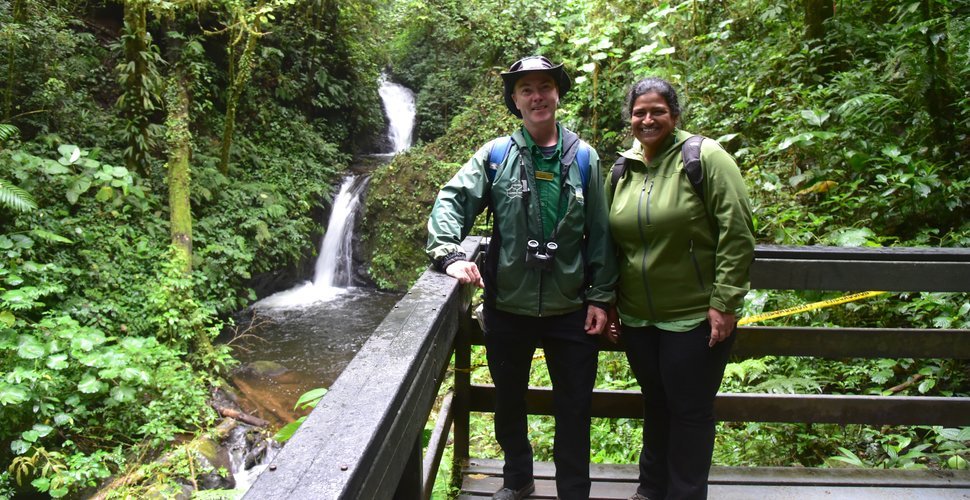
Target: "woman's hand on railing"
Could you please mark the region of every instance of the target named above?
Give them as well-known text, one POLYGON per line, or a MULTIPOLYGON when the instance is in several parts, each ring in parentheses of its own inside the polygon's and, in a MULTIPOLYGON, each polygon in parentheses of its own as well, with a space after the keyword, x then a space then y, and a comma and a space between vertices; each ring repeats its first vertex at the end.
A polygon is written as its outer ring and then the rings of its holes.
POLYGON ((445 271, 448 275, 458 279, 459 283, 466 284, 471 283, 480 288, 484 288, 484 282, 477 266, 474 262, 458 260, 449 265, 445 271))

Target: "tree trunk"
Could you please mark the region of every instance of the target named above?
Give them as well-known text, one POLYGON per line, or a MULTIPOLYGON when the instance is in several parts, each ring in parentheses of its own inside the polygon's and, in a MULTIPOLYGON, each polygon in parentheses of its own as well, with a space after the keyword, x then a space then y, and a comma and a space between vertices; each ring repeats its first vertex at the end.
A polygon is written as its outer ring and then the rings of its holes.
POLYGON ((825 39, 826 32, 824 22, 834 16, 834 5, 833 0, 803 0, 805 30, 803 40, 810 43, 818 43, 825 39))
POLYGON ((170 211, 170 230, 172 243, 185 260, 185 272, 191 271, 192 253, 192 220, 190 198, 190 174, 191 134, 189 130, 189 112, 190 100, 186 81, 181 67, 177 66, 168 82, 166 95, 168 115, 167 121, 169 205, 170 211))
MULTIPOLYGON (((225 121, 221 148, 220 164, 219 169, 222 174, 228 174, 229 155, 232 143, 236 113, 240 97, 251 76, 255 62, 255 52, 257 41, 259 24, 257 20, 253 30, 246 33, 246 40, 244 48, 240 56, 231 80, 226 107, 225 121)), ((229 65, 233 64, 232 58, 229 65)))
POLYGON ((811 47, 818 47, 823 51, 817 69, 818 74, 824 76, 833 72, 841 62, 841 58, 837 56, 838 48, 826 45, 825 40, 827 32, 824 23, 835 15, 834 0, 803 0, 805 30, 803 36, 804 43, 811 47))
POLYGON ((124 155, 126 165, 129 170, 136 171, 147 177, 149 173, 148 161, 150 112, 154 109, 154 94, 156 90, 152 53, 149 46, 147 31, 147 8, 143 0, 126 0, 124 7, 124 19, 125 25, 123 39, 124 43, 125 63, 120 70, 124 73, 123 94, 119 100, 125 120, 125 133, 127 144, 124 155))
POLYGON ((936 0, 921 0, 921 7, 923 18, 928 28, 925 32, 926 54, 926 72, 927 84, 924 95, 927 110, 933 121, 934 142, 940 147, 945 159, 951 161, 956 160, 956 133, 954 123, 956 119, 956 97, 957 93, 952 84, 948 56, 948 35, 947 22, 950 17, 950 13, 944 4, 936 0))

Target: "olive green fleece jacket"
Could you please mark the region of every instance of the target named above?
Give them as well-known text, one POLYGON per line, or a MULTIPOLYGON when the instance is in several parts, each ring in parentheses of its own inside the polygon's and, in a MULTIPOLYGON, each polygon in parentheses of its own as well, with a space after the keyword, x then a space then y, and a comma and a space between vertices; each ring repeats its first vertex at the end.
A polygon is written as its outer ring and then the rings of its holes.
POLYGON ((618 181, 614 192, 608 185, 606 194, 610 208, 610 229, 616 245, 619 264, 618 307, 622 314, 652 322, 660 322, 704 318, 709 307, 725 312, 737 312, 750 286, 748 270, 753 259, 754 245, 752 214, 742 176, 734 160, 716 141, 705 139, 701 148, 703 199, 694 189, 683 170, 681 146, 692 134, 676 128, 653 161, 645 165, 642 145, 634 140, 634 147, 621 154, 627 159, 624 174, 618 181))
POLYGON ((496 167, 494 178, 490 183, 486 171, 493 140, 478 150, 472 157, 440 191, 429 216, 427 253, 440 269, 457 259, 465 259, 459 244, 471 229, 476 217, 491 202, 493 214, 493 232, 482 273, 485 285, 485 303, 502 311, 535 317, 564 314, 579 310, 587 302, 604 307, 614 302, 617 274, 612 241, 608 233, 607 208, 598 155, 591 146, 588 185, 585 190, 575 156, 581 142, 576 134, 561 128, 561 164, 569 166, 561 198, 566 209, 559 223, 556 241, 559 246, 551 270, 541 270, 526 265, 526 242, 531 239, 543 242, 538 195, 531 155, 521 129, 512 135, 513 143, 502 165, 496 167))

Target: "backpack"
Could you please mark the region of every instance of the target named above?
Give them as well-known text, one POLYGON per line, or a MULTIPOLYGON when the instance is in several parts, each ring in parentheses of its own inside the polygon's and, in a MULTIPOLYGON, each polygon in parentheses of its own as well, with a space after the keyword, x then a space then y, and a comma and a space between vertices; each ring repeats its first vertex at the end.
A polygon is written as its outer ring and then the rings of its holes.
MULTIPOLYGON (((506 158, 511 148, 513 142, 510 136, 503 136, 495 140, 490 151, 489 158, 489 164, 486 169, 486 171, 489 182, 493 181, 496 171, 506 158)), ((590 154, 589 147, 583 143, 581 143, 576 153, 575 160, 578 165, 583 185, 584 192, 588 187, 590 168, 590 154)))
MULTIPOLYGON (((704 175, 700 154, 701 145, 705 137, 698 135, 692 135, 682 146, 682 159, 684 166, 684 171, 687 176, 694 191, 703 200, 704 198, 704 191, 702 182, 704 175)), ((616 186, 625 171, 625 157, 621 155, 614 164, 611 170, 611 193, 615 193, 616 186)))

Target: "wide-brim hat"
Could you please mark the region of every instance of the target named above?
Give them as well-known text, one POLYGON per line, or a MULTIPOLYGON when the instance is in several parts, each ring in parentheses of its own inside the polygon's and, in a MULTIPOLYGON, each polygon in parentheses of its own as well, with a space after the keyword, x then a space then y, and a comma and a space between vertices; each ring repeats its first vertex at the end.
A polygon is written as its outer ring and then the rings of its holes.
POLYGON ((521 112, 516 107, 512 96, 517 81, 527 74, 539 72, 546 73, 552 77, 557 86, 559 97, 563 97, 571 87, 571 80, 563 68, 563 64, 554 65, 550 60, 542 56, 530 56, 517 61, 510 67, 509 71, 501 73, 504 84, 504 98, 506 106, 513 115, 522 118, 521 112))

